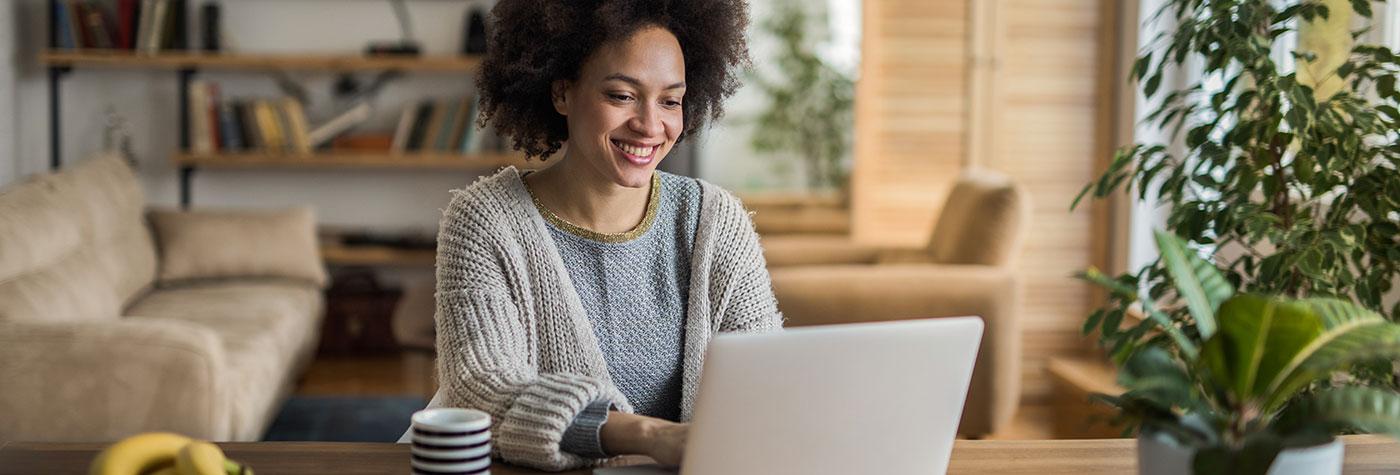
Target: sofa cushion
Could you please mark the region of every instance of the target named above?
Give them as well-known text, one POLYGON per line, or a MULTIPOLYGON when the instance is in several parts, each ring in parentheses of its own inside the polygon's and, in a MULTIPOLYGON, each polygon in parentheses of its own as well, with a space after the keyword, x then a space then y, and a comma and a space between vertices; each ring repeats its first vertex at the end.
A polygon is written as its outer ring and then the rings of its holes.
POLYGON ((322 298, 317 288, 274 282, 236 281, 158 289, 138 301, 128 311, 129 318, 174 319, 201 325, 215 330, 224 346, 228 368, 224 389, 228 392, 233 420, 231 427, 236 440, 258 440, 299 369, 316 345, 322 308, 322 298))
POLYGON ((46 174, 33 177, 0 192, 0 320, 27 321, 85 321, 117 318, 124 306, 140 295, 153 281, 155 270, 154 246, 143 215, 144 198, 141 185, 125 162, 115 155, 101 155, 54 174, 46 174))
POLYGON ((173 210, 154 211, 150 213, 160 251, 159 279, 162 285, 175 284, 190 280, 256 277, 276 277, 302 280, 320 286, 325 284, 327 277, 320 257, 313 213, 310 208, 299 207, 285 210, 236 211, 228 210, 177 211, 173 210))

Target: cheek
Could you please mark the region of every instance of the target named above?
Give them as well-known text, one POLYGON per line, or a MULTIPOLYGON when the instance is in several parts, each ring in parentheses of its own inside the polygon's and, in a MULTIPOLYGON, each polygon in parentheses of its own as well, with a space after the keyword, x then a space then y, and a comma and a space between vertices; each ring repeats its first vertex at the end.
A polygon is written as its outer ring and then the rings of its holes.
POLYGON ((609 132, 625 125, 625 116, 611 107, 601 104, 591 104, 578 108, 570 114, 570 127, 571 131, 587 136, 609 132))
POLYGON ((684 118, 682 112, 676 112, 672 114, 668 114, 664 120, 665 126, 665 131, 668 141, 674 142, 677 139, 684 129, 684 118))

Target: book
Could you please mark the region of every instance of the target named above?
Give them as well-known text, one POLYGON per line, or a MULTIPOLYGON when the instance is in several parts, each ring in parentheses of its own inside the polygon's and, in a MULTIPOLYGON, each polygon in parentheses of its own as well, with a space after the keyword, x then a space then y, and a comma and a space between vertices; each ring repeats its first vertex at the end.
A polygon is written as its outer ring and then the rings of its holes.
POLYGON ((413 125, 412 125, 407 146, 407 151, 419 151, 422 147, 423 139, 426 133, 427 125, 435 107, 434 103, 430 100, 423 100, 417 108, 413 125))
POLYGON ((395 154, 402 153, 407 150, 407 145, 409 136, 417 111, 417 104, 409 104, 402 111, 390 144, 390 152, 395 154))
POLYGON ((237 113, 240 124, 239 128, 243 133, 243 140, 246 150, 265 150, 266 145, 261 135, 256 118, 254 103, 249 101, 238 101, 235 106, 235 112, 237 113))
POLYGON ((285 98, 280 101, 280 108, 285 117, 289 139, 288 141, 292 152, 299 154, 310 154, 312 149, 308 135, 305 113, 301 103, 291 98, 285 98))
POLYGON ((210 126, 208 122, 207 105, 207 89, 205 81, 195 80, 188 83, 189 93, 188 111, 189 119, 187 134, 190 138, 190 152, 196 154, 210 154, 214 152, 213 146, 210 140, 210 126))
POLYGON ((434 105, 432 113, 429 118, 420 147, 424 151, 430 151, 435 150, 438 136, 439 135, 449 107, 446 101, 436 101, 434 105))
POLYGON ((450 150, 453 144, 451 140, 455 134, 457 127, 459 127, 461 118, 465 116, 466 111, 461 109, 461 100, 454 100, 450 101, 445 101, 443 105, 446 111, 437 139, 434 143, 432 148, 436 151, 445 151, 450 150))
POLYGON ((139 0, 117 0, 116 23, 116 47, 120 49, 133 49, 135 44, 134 40, 139 22, 139 0))
POLYGON ((160 0, 165 6, 165 10, 162 16, 160 17, 157 29, 159 33, 154 46, 157 50, 173 49, 173 39, 175 32, 175 24, 177 17, 175 10, 177 6, 177 0, 160 0))
POLYGON ((281 153, 285 146, 284 138, 277 115, 269 100, 260 99, 253 102, 254 115, 259 133, 263 143, 263 150, 270 153, 281 153))
POLYGON ((205 3, 200 10, 200 28, 202 40, 202 51, 217 52, 221 50, 221 33, 220 16, 221 8, 220 4, 211 1, 205 3))
POLYGON ((383 133, 353 133, 351 134, 343 134, 332 141, 331 148, 337 150, 363 151, 380 152, 390 149, 392 140, 392 135, 383 133))
POLYGON ((103 49, 113 49, 111 31, 108 27, 104 12, 98 5, 90 3, 79 3, 82 14, 83 26, 88 47, 103 49))
POLYGON ((473 126, 475 117, 470 114, 474 111, 471 106, 474 96, 466 96, 457 101, 455 105, 458 109, 456 120, 453 125, 451 134, 445 145, 439 148, 445 151, 456 152, 460 149, 461 140, 466 132, 473 126))
POLYGON ((245 149, 241 131, 237 129, 239 125, 236 113, 236 107, 232 101, 223 101, 218 104, 218 122, 221 141, 220 146, 221 150, 230 151, 241 151, 245 149))
POLYGON ((169 0, 170 4, 169 36, 167 44, 168 49, 180 50, 184 50, 188 49, 188 25, 187 0, 169 0))
POLYGON ((70 15, 69 8, 66 2, 52 2, 52 17, 53 21, 51 26, 54 30, 53 39, 54 43, 52 46, 56 48, 67 49, 73 49, 78 47, 73 38, 71 28, 68 17, 70 15))
POLYGON ((144 0, 143 7, 142 23, 139 41, 141 52, 152 54, 158 53, 161 45, 162 30, 168 4, 167 0, 144 0))
POLYGON ((65 4, 67 9, 66 22, 66 27, 74 48, 88 48, 87 44, 82 19, 83 15, 81 5, 75 0, 61 0, 65 4))
MULTIPOLYGON (((480 138, 485 132, 473 121, 471 125, 465 130, 463 136, 458 145, 458 152, 462 154, 469 154, 479 152, 480 144, 480 138)), ((471 101, 469 112, 470 117, 476 117, 480 110, 480 106, 479 97, 474 97, 471 101)))
POLYGON ((320 147, 339 135, 370 119, 372 113, 372 109, 368 102, 362 101, 309 132, 308 137, 310 148, 314 149, 320 147))

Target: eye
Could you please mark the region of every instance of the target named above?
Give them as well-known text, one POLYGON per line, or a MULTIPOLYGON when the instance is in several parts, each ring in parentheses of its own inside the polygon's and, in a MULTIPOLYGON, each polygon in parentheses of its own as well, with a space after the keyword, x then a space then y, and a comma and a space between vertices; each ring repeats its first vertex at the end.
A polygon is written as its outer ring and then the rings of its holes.
POLYGON ((668 100, 663 102, 663 105, 670 108, 678 108, 682 106, 681 101, 677 100, 668 100))
POLYGON ((631 100, 632 98, 630 95, 613 93, 609 93, 608 96, 610 99, 621 102, 626 102, 631 100))

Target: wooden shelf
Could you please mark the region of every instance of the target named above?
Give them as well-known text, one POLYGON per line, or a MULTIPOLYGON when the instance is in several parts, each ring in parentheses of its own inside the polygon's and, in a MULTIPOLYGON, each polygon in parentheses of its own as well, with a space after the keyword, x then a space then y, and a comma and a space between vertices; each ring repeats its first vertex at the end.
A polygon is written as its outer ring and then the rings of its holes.
POLYGON ((178 153, 174 155, 173 162, 178 165, 205 168, 234 168, 257 169, 280 168, 303 169, 413 169, 436 170, 473 170, 492 169, 511 165, 529 169, 544 167, 544 162, 537 160, 526 161, 522 155, 509 153, 493 153, 465 155, 441 153, 418 153, 396 154, 372 152, 339 152, 333 151, 308 155, 251 153, 213 154, 213 155, 178 153))
POLYGON ((348 246, 340 244, 321 244, 321 251, 322 257, 326 264, 346 266, 356 265, 361 266, 431 266, 435 265, 436 253, 432 250, 413 250, 401 249, 383 246, 348 246))
POLYGON ((209 53, 190 51, 166 51, 155 54, 139 53, 127 50, 46 50, 39 54, 40 63, 51 66, 85 66, 138 69, 177 69, 190 68, 236 70, 322 70, 343 71, 366 70, 396 70, 422 72, 473 72, 481 60, 479 56, 369 56, 317 54, 277 54, 209 53))

